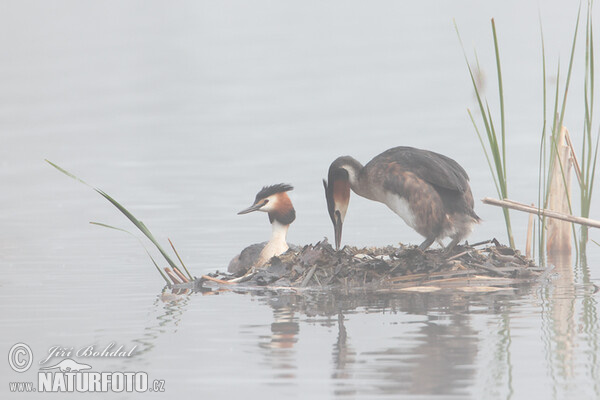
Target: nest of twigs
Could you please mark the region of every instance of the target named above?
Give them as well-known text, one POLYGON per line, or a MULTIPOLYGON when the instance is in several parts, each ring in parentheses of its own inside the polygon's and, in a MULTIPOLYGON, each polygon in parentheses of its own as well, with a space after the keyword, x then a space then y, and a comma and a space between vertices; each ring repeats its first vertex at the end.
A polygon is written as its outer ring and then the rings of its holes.
POLYGON ((410 246, 375 248, 359 248, 346 246, 340 251, 335 251, 326 239, 314 245, 308 245, 296 250, 291 250, 278 257, 273 257, 267 265, 255 271, 242 272, 237 276, 231 274, 216 272, 197 279, 194 283, 195 288, 209 288, 214 286, 235 284, 241 287, 264 287, 297 289, 304 288, 330 288, 392 290, 408 290, 431 291, 443 288, 456 288, 475 291, 492 291, 518 284, 535 281, 544 270, 538 267, 530 260, 522 256, 519 252, 498 243, 495 239, 473 245, 457 245, 450 253, 443 249, 422 251, 415 246, 410 246))

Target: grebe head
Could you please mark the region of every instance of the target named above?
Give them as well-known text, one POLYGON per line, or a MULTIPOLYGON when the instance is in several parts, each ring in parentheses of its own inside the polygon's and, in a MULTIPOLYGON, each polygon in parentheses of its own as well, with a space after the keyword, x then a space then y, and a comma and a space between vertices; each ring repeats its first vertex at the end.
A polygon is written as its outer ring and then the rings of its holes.
POLYGON ((295 219, 295 210, 289 197, 286 192, 294 189, 292 186, 287 184, 275 184, 277 185, 265 186, 256 195, 253 205, 239 212, 238 215, 245 214, 255 211, 262 211, 268 213, 270 222, 272 223, 276 221, 284 225, 290 225, 295 219))
POLYGON ((362 167, 354 158, 347 156, 337 158, 330 166, 328 176, 328 180, 323 180, 327 203, 328 211, 334 227, 335 240, 336 250, 339 250, 341 241, 343 223, 349 203, 350 195, 351 181, 356 182, 358 172, 362 167))

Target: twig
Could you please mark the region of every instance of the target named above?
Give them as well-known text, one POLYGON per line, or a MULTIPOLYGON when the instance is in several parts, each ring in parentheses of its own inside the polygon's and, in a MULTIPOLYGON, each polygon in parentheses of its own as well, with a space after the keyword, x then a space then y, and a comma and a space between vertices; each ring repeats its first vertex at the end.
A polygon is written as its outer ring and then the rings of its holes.
POLYGON ((223 284, 227 284, 231 285, 232 284, 236 284, 236 282, 229 281, 223 280, 216 278, 211 277, 207 275, 202 275, 202 278, 208 280, 219 283, 223 284))
POLYGON ((507 277, 508 275, 497 268, 492 266, 488 266, 483 264, 472 264, 476 267, 496 274, 502 277, 507 277))
POLYGON ((507 199, 501 200, 487 197, 482 199, 483 203, 491 205, 503 207, 538 215, 557 219, 592 227, 596 228, 600 228, 600 221, 582 217, 578 217, 549 210, 541 209, 507 199))
POLYGON ((250 268, 245 274, 240 277, 229 280, 228 282, 233 283, 239 283, 244 282, 251 279, 256 273, 257 272, 253 269, 255 268, 250 268))
POLYGON ((303 287, 307 286, 307 285, 312 277, 316 269, 317 265, 314 265, 307 274, 300 286, 303 287))
POLYGON ((457 254, 447 259, 447 261, 450 261, 458 258, 470 252, 470 250, 466 251, 465 251, 457 254))
POLYGON ((471 247, 476 247, 482 245, 489 244, 493 242, 494 241, 490 239, 490 240, 481 241, 473 244, 470 244, 471 247))

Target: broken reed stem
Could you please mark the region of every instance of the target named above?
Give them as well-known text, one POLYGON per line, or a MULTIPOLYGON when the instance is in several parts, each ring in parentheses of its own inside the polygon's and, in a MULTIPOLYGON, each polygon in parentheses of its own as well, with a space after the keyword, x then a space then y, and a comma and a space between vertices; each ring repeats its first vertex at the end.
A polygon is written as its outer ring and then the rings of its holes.
MULTIPOLYGON (((527 234, 526 243, 526 256, 527 258, 531 258, 532 250, 531 252, 533 240, 534 217, 534 214, 530 214, 528 220, 527 234)), ((532 202, 531 207, 534 207, 534 204, 532 202)))
MULTIPOLYGON (((566 127, 562 126, 557 136, 553 135, 552 142, 553 149, 551 163, 552 166, 549 172, 549 185, 547 188, 547 194, 545 208, 554 212, 566 215, 572 215, 571 198, 571 173, 574 155, 571 149, 567 143, 568 131, 566 127)), ((554 256, 559 253, 563 255, 571 254, 572 248, 571 246, 572 236, 576 238, 576 232, 573 224, 566 221, 563 221, 552 218, 544 225, 547 231, 546 248, 547 254, 554 256)))
POLYGON ((170 268, 166 267, 164 269, 167 274, 174 284, 180 284, 183 282, 180 282, 177 276, 170 268))
POLYGON ((189 279, 183 275, 183 273, 177 268, 178 269, 174 269, 174 271, 179 278, 185 283, 189 282, 189 279))
POLYGON ((566 143, 570 150, 571 158, 575 171, 576 176, 580 185, 582 184, 581 170, 575 151, 574 147, 571 140, 570 136, 567 131, 567 135, 566 133, 565 138, 566 143))
POLYGON ((600 228, 600 221, 587 218, 573 216, 549 210, 541 209, 534 207, 508 199, 500 200, 487 197, 481 200, 483 203, 500 207, 513 209, 519 211, 527 212, 535 215, 553 218, 583 225, 596 228, 600 228))
POLYGON ((194 279, 190 273, 179 255, 172 242, 169 238, 167 238, 175 254, 183 267, 189 278, 189 280, 193 280, 194 279))

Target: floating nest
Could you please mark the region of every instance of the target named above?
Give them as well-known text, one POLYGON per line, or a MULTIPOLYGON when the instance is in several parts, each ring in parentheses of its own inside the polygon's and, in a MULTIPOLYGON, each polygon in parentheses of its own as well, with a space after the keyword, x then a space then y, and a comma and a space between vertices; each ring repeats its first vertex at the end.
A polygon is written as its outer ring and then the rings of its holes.
POLYGON ((449 253, 444 249, 422 251, 416 246, 369 248, 344 247, 341 251, 335 251, 326 239, 314 245, 308 245, 272 258, 268 264, 254 272, 234 274, 217 272, 206 275, 188 284, 177 285, 173 288, 193 288, 197 290, 210 290, 235 284, 239 288, 268 288, 299 290, 314 289, 327 289, 393 291, 434 291, 445 289, 479 292, 502 290, 520 284, 536 282, 546 270, 537 266, 518 252, 493 240, 470 245, 458 245, 449 253))

